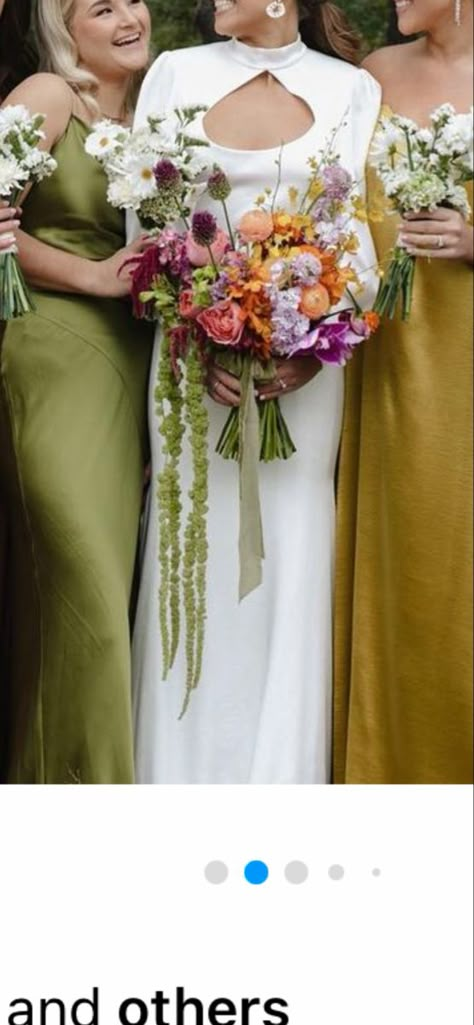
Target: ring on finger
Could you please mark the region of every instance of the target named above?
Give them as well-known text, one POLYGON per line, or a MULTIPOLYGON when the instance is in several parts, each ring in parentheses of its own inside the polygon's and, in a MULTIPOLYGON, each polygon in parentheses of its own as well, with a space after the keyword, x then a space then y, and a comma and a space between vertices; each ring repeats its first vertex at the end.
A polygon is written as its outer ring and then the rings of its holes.
POLYGON ((437 249, 441 249, 445 247, 445 243, 444 239, 442 235, 438 235, 437 238, 437 243, 436 245, 437 249))
POLYGON ((287 386, 286 382, 282 379, 281 378, 277 378, 279 388, 282 390, 286 390, 287 386))

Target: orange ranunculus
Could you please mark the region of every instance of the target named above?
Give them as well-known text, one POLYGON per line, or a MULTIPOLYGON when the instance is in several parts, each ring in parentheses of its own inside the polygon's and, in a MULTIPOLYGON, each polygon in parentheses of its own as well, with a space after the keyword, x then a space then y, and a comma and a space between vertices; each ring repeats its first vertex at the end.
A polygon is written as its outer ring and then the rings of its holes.
POLYGON ((311 320, 316 320, 328 313, 331 305, 328 291, 324 286, 319 283, 307 287, 302 290, 300 306, 300 311, 311 320))
POLYGON ((372 311, 366 311, 363 315, 363 319, 372 332, 376 330, 379 326, 380 322, 380 317, 376 312, 372 311))
POLYGON ((270 213, 260 209, 256 209, 243 215, 238 225, 238 231, 241 238, 244 242, 251 243, 260 243, 265 241, 273 234, 273 219, 270 213))

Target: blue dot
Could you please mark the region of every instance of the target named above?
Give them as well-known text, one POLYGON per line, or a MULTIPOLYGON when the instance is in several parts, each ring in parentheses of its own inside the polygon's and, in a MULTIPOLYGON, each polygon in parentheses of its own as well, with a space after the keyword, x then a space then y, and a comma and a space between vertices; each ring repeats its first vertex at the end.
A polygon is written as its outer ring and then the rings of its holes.
POLYGON ((252 861, 247 864, 245 868, 245 877, 248 882, 253 885, 261 885, 267 881, 269 874, 268 866, 264 862, 258 861, 252 861))

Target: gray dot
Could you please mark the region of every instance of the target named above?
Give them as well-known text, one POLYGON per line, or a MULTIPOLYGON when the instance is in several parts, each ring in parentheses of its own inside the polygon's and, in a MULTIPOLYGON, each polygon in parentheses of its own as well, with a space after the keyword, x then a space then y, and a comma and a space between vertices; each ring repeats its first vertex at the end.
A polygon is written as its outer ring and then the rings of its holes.
POLYGON ((345 875, 345 871, 343 867, 339 865, 332 865, 329 870, 329 876, 332 880, 337 881, 341 881, 345 875))
POLYGON ((285 869, 285 876, 288 882, 295 885, 300 885, 306 882, 309 876, 309 871, 308 866, 304 863, 299 861, 295 861, 288 864, 285 869))
POLYGON ((373 877, 378 878, 380 878, 382 874, 382 873, 381 869, 377 868, 375 868, 372 873, 373 877))
POLYGON ((229 874, 228 866, 223 862, 219 861, 215 861, 208 864, 205 869, 205 877, 208 882, 214 885, 220 885, 227 881, 229 874))

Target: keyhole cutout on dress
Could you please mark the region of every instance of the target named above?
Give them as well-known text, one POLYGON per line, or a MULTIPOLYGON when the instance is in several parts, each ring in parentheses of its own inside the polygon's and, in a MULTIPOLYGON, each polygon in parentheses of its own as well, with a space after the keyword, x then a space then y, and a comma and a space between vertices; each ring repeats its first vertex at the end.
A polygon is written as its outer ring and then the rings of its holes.
POLYGON ((246 151, 269 150, 297 140, 307 134, 315 123, 314 114, 306 102, 300 97, 290 92, 270 73, 264 72, 218 101, 206 114, 202 123, 208 141, 224 148, 246 151))

